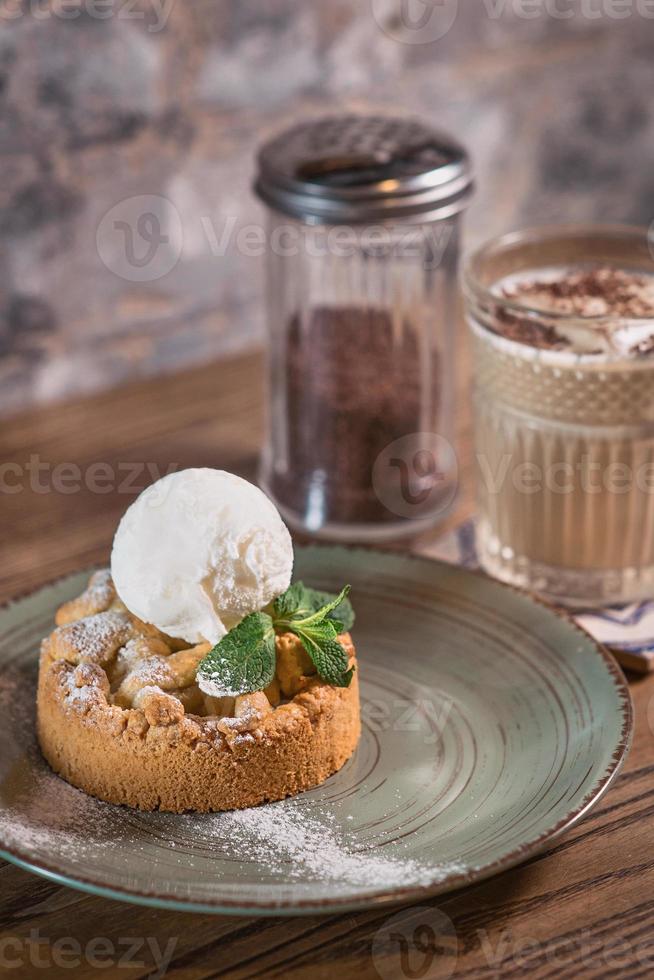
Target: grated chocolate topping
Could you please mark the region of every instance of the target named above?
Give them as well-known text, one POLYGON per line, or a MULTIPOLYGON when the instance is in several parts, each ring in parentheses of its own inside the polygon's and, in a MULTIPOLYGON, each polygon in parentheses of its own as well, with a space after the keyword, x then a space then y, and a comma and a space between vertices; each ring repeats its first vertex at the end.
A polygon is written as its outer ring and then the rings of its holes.
POLYGON ((546 270, 539 274, 502 280, 495 288, 496 296, 530 307, 524 314, 514 309, 508 310, 499 303, 494 311, 496 332, 509 339, 539 349, 560 350, 589 355, 647 356, 654 353, 654 276, 607 266, 546 270))

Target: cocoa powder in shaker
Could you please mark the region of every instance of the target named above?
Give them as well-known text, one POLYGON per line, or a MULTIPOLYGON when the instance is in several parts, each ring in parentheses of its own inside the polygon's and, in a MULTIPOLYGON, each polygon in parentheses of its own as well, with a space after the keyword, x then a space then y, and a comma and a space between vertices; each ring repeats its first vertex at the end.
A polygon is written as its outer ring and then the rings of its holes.
POLYGON ((316 307, 304 321, 296 314, 289 323, 286 358, 286 403, 288 442, 288 470, 284 476, 277 475, 273 492, 300 513, 314 506, 320 514, 321 523, 361 523, 399 521, 378 498, 372 484, 372 469, 380 453, 394 440, 423 430, 425 406, 429 399, 422 390, 427 378, 435 405, 427 424, 436 425, 434 379, 438 377, 437 355, 427 353, 428 365, 418 342, 419 333, 407 319, 394 323, 391 314, 382 308, 316 307))

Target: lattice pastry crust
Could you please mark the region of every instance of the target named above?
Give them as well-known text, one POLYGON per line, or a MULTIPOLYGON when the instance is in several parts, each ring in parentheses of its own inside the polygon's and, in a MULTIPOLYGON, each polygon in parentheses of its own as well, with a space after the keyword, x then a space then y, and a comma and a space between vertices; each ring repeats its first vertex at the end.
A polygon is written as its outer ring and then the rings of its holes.
MULTIPOLYGON (((84 594, 59 608, 54 632, 42 643, 37 702, 38 733, 42 751, 53 769, 72 784, 101 799, 145 809, 210 811, 239 808, 279 799, 318 785, 342 766, 356 748, 360 733, 357 672, 349 689, 333 688, 320 679, 299 640, 290 633, 277 637, 277 673, 267 690, 234 698, 212 698, 202 693, 195 680, 197 665, 210 648, 205 643, 190 648, 132 616, 118 598, 108 571, 94 573, 84 594)), ((354 664, 355 652, 349 633, 340 638, 354 664)))

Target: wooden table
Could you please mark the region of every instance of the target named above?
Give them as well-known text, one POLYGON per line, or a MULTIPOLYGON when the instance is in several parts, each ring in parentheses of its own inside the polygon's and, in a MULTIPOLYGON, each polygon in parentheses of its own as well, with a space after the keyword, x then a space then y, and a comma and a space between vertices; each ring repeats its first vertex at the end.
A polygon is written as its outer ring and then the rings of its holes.
MULTIPOLYGON (((349 978, 458 977, 654 977, 654 677, 632 680, 637 717, 635 742, 625 771, 590 816, 539 858, 481 885, 426 903, 423 911, 405 910, 401 920, 388 926, 395 908, 330 917, 260 919, 168 913, 97 898, 55 885, 0 862, 0 975, 32 979, 49 967, 51 977, 152 976, 158 949, 173 951, 166 976, 186 980, 214 977, 349 978), (414 949, 403 968, 397 942, 390 943, 388 956, 379 950, 390 929, 411 939, 417 927, 431 925, 439 909, 453 922, 457 937, 432 961, 414 949)), ((261 429, 261 367, 253 355, 162 380, 147 381, 90 399, 32 412, 3 423, 0 432, 0 507, 0 601, 28 591, 44 581, 80 567, 106 562, 116 521, 139 489, 173 465, 212 465, 253 477, 261 429)), ((465 413, 462 417, 463 488, 458 507, 449 524, 471 512, 468 472, 469 434, 465 413)), ((433 535, 413 543, 414 549, 429 552, 433 535)))

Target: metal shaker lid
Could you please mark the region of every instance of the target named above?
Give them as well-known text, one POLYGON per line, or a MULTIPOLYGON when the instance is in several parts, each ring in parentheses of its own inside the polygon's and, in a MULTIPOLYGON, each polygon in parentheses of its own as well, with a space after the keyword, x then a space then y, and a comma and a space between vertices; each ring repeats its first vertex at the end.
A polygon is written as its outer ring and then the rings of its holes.
POLYGON ((429 221, 454 215, 466 206, 472 194, 473 179, 469 157, 464 148, 451 138, 417 120, 382 116, 345 115, 319 118, 299 124, 279 134, 262 147, 258 156, 259 172, 255 184, 256 193, 273 209, 311 223, 354 223, 400 219, 407 221, 429 221))

